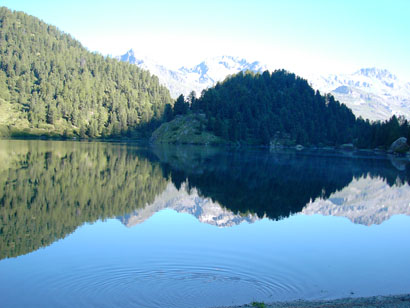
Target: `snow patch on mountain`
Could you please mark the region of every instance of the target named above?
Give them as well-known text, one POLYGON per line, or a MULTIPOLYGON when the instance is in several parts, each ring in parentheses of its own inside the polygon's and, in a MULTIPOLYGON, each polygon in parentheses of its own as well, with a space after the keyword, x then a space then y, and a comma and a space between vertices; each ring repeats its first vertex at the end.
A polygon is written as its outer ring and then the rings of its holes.
MULTIPOLYGON (((309 75, 304 76, 309 82, 313 88, 318 90, 322 93, 331 93, 338 100, 351 108, 355 115, 372 121, 389 119, 393 115, 399 116, 403 115, 410 120, 410 83, 401 80, 386 69, 370 68, 363 68, 351 74, 309 75)), ((181 94, 187 97, 192 90, 199 96, 203 90, 213 86, 219 81, 223 81, 228 76, 243 71, 263 72, 269 68, 257 61, 251 62, 241 58, 229 56, 223 56, 210 58, 190 68, 182 67, 176 70, 171 70, 144 56, 132 49, 116 59, 129 62, 149 71, 158 77, 160 82, 169 89, 172 97, 176 98, 181 94)))
POLYGON ((325 76, 311 76, 307 78, 313 87, 323 93, 331 93, 336 99, 345 104, 352 109, 356 116, 360 116, 365 119, 376 120, 385 120, 394 115, 398 116, 402 115, 410 119, 410 83, 399 80, 395 75, 384 69, 372 68, 363 68, 351 74, 332 74, 325 76))
POLYGON ((368 176, 355 179, 347 186, 341 190, 334 193, 327 199, 319 198, 307 204, 302 211, 303 214, 310 215, 316 214, 346 217, 354 223, 369 226, 375 224, 380 224, 387 220, 394 215, 404 214, 405 215, 410 215, 410 185, 399 183, 395 185, 391 186, 382 178, 378 177, 374 178, 368 176))
POLYGON ((180 189, 178 190, 173 183, 169 183, 163 193, 157 196, 152 204, 150 204, 141 209, 137 209, 133 213, 118 218, 123 224, 129 227, 142 223, 156 213, 164 209, 172 209, 180 213, 187 213, 196 217, 200 222, 210 224, 219 227, 228 227, 240 224, 245 221, 249 223, 252 223, 260 219, 256 215, 248 214, 243 216, 233 213, 227 209, 220 206, 217 202, 213 202, 210 198, 206 198, 199 196, 197 189, 193 188, 188 191, 188 185, 185 183, 182 184, 180 189))
POLYGON ((192 68, 182 67, 176 70, 171 70, 142 55, 138 54, 132 49, 120 57, 116 58, 136 65, 143 69, 148 70, 159 78, 160 83, 167 87, 170 91, 172 97, 176 98, 181 94, 188 96, 190 92, 195 91, 198 96, 205 89, 214 86, 218 81, 222 81, 228 76, 243 71, 249 70, 255 72, 263 72, 268 68, 257 61, 253 62, 249 62, 242 58, 229 56, 220 56, 207 59, 192 68))

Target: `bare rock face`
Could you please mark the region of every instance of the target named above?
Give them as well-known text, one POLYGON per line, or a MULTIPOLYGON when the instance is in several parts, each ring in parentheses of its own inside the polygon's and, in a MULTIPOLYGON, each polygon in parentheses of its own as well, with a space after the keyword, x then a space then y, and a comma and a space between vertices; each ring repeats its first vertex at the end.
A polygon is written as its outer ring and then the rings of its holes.
POLYGON ((390 147, 390 151, 395 153, 399 153, 402 154, 407 152, 410 148, 408 144, 407 143, 407 138, 403 137, 400 137, 400 138, 393 142, 391 146, 390 147))

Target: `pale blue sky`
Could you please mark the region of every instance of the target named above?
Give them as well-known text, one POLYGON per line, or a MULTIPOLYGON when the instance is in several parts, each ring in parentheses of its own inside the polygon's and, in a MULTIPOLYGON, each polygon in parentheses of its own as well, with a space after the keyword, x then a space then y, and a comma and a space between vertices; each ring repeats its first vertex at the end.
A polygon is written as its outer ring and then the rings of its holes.
POLYGON ((206 57, 227 54, 260 61, 276 68, 285 68, 298 73, 350 73, 362 67, 374 67, 386 68, 397 75, 410 81, 410 0, 370 0, 340 1, 334 0, 282 1, 243 1, 239 0, 231 1, 193 1, 134 1, 128 0, 106 1, 102 0, 96 1, 77 0, 65 1, 0 0, 0 4, 12 9, 26 12, 54 25, 73 36, 91 51, 97 51, 103 54, 119 55, 131 48, 169 66, 176 67, 195 64, 206 57))

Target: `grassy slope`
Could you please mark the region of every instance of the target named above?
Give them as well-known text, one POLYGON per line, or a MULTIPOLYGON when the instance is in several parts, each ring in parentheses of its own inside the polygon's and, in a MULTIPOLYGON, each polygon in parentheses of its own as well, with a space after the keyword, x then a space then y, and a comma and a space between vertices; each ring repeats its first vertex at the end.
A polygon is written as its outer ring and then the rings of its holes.
POLYGON ((204 115, 190 114, 183 116, 178 116, 172 121, 162 124, 158 129, 154 131, 151 138, 151 142, 156 143, 190 144, 214 144, 227 143, 224 140, 205 130, 206 124, 206 120, 204 115))
POLYGON ((67 130, 67 136, 74 136, 75 131, 72 126, 64 125, 63 120, 58 121, 56 125, 46 124, 41 124, 37 127, 33 127, 26 117, 21 105, 11 103, 0 98, 0 137, 13 137, 36 136, 58 137, 63 135, 64 131, 67 130))

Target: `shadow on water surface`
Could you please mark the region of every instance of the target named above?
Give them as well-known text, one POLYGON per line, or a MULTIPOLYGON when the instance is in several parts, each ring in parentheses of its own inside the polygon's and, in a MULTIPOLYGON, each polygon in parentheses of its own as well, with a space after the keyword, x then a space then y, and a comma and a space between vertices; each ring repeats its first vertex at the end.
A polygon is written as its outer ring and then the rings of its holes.
MULTIPOLYGON (((0 169, 0 259, 22 255, 48 245, 70 234, 79 226, 87 222, 116 217, 125 223, 136 210, 144 210, 148 217, 159 208, 154 206, 167 194, 173 193, 175 197, 166 199, 163 208, 190 196, 196 207, 190 213, 199 217, 204 199, 209 200, 226 215, 236 215, 227 226, 244 221, 239 217, 248 217, 247 221, 253 221, 257 218, 266 217, 277 220, 299 212, 313 199, 325 200, 357 179, 365 177, 381 179, 388 186, 407 185, 410 177, 409 166, 401 164, 401 170, 394 168, 388 159, 340 157, 294 152, 270 153, 264 150, 244 150, 240 151, 207 147, 157 147, 149 149, 130 144, 90 143, 77 142, 0 140, 0 157, 2 162, 0 169)), ((140 223, 145 218, 140 216, 140 223)))

